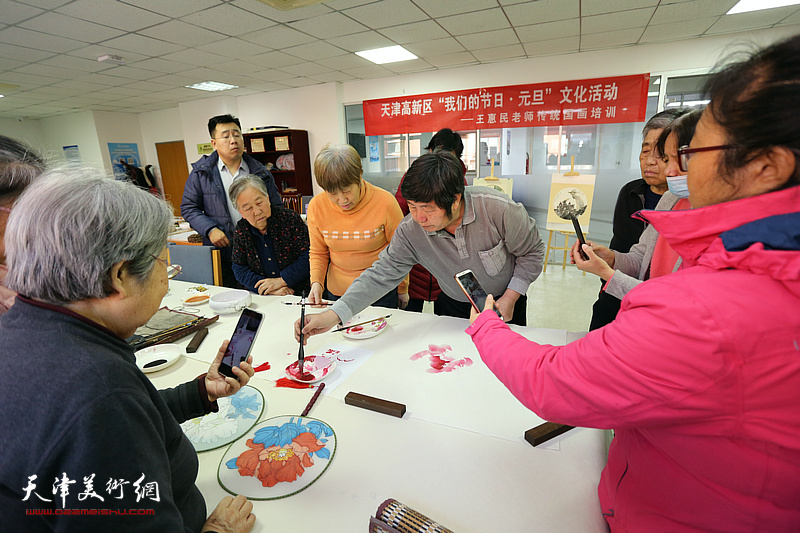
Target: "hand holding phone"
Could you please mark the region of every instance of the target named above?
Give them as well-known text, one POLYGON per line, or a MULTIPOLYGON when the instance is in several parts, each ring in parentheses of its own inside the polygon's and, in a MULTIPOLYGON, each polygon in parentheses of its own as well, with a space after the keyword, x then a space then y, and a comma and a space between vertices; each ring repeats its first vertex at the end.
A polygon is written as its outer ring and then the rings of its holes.
POLYGON ((571 218, 576 234, 577 239, 580 244, 579 251, 582 258, 586 261, 590 260, 589 259, 588 255, 583 251, 582 246, 586 244, 584 236, 581 229, 580 224, 577 219, 573 216, 571 218))
MULTIPOLYGON (((479 313, 483 311, 486 302, 487 294, 478 281, 471 270, 465 270, 455 275, 455 279, 470 302, 475 310, 479 313)), ((503 319, 505 319, 494 304, 493 309, 497 316, 503 319)))
POLYGON ((261 313, 248 309, 244 309, 241 314, 238 322, 219 367, 219 372, 226 376, 236 378, 232 370, 233 366, 238 367, 248 356, 263 318, 261 313))

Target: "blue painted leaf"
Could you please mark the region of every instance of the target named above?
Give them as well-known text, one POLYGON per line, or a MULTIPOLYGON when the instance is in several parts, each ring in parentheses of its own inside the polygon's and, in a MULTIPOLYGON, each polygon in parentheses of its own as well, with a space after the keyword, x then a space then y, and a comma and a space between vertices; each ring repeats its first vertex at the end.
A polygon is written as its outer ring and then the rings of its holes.
POLYGON ((325 447, 320 449, 315 452, 317 456, 325 459, 329 459, 330 457, 330 453, 329 449, 325 447))
POLYGON ((226 462, 226 466, 230 469, 236 469, 237 467, 236 463, 238 459, 238 457, 235 457, 226 462))

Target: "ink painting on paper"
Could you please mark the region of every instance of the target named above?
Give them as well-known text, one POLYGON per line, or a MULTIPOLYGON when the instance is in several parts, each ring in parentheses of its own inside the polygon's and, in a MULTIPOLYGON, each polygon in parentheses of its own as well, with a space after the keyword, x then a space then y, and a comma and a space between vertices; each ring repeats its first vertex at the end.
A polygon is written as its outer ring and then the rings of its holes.
POLYGON ((458 358, 451 354, 446 353, 453 351, 449 345, 444 345, 440 346, 432 344, 427 349, 419 352, 409 358, 414 361, 427 357, 429 362, 430 366, 426 371, 430 373, 452 372, 457 369, 471 366, 474 363, 470 357, 458 358))
POLYGON ((281 416, 266 420, 231 445, 221 460, 218 477, 221 486, 228 492, 256 500, 268 500, 286 497, 300 492, 316 481, 330 465, 336 450, 336 438, 332 428, 324 422, 307 417, 281 416))

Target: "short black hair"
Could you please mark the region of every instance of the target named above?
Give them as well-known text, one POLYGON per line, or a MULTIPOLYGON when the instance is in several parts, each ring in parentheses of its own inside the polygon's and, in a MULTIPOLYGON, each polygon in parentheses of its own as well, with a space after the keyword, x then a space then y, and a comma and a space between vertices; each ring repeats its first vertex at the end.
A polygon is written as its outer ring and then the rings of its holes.
POLYGON ((733 149, 724 150, 721 160, 723 175, 733 179, 737 172, 755 158, 771 148, 779 146, 789 149, 795 155, 795 171, 784 187, 800 184, 800 123, 795 114, 798 110, 798 95, 800 91, 800 35, 796 35, 765 48, 747 54, 742 60, 729 64, 711 76, 705 86, 705 92, 712 102, 705 109, 725 131, 728 143, 734 145, 733 149))
POLYGON ((656 149, 658 153, 664 154, 666 139, 671 133, 675 133, 677 138, 677 146, 680 147, 690 143, 697 125, 703 112, 703 108, 698 108, 687 112, 678 117, 663 129, 656 143, 656 149))
POLYGON ((456 199, 456 195, 464 195, 464 180, 462 168, 460 161, 453 152, 445 149, 436 149, 431 153, 425 154, 417 158, 407 171, 401 187, 401 195, 409 202, 425 203, 432 202, 440 208, 445 210, 447 216, 452 217, 452 206, 456 199))
POLYGON ((229 114, 215 116, 209 119, 208 126, 209 133, 211 138, 213 138, 215 130, 218 124, 224 124, 235 123, 241 131, 241 125, 239 119, 229 114))
POLYGON ((426 149, 433 152, 436 148, 441 148, 453 151, 458 158, 460 158, 463 152, 463 143, 459 134, 449 128, 443 128, 436 133, 431 139, 426 149))

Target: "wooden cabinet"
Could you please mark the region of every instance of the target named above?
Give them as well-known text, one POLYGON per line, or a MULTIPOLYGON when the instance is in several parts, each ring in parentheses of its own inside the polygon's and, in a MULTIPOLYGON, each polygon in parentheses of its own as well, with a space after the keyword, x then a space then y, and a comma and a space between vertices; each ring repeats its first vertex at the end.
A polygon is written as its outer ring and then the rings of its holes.
POLYGON ((271 172, 279 190, 285 198, 313 195, 311 176, 311 165, 310 161, 307 131, 303 130, 284 129, 261 132, 250 132, 244 133, 245 149, 249 155, 268 167, 272 164, 271 172), (295 170, 278 170, 278 158, 293 153, 295 170))

